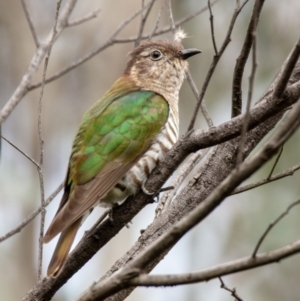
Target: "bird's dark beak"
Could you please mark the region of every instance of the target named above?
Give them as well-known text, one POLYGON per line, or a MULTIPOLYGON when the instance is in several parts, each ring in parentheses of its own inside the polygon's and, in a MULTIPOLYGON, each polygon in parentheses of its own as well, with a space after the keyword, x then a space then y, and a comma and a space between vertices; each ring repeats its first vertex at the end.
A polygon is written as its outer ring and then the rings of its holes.
POLYGON ((201 51, 197 49, 191 48, 193 49, 185 49, 181 51, 181 53, 180 57, 184 60, 188 59, 189 57, 193 56, 202 52, 203 51, 201 51))

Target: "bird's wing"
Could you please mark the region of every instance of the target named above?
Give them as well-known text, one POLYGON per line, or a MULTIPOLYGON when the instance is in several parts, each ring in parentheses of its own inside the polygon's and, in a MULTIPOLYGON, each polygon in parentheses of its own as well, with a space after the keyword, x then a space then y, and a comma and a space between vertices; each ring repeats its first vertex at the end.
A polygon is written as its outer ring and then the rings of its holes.
POLYGON ((167 121, 169 109, 166 101, 162 96, 150 91, 139 91, 129 92, 108 102, 101 102, 102 107, 97 111, 96 104, 87 112, 75 139, 69 165, 64 195, 57 213, 50 226, 44 238, 45 242, 49 241, 60 232, 65 229, 95 205, 94 204, 108 193, 145 152, 150 146, 154 139, 167 121))

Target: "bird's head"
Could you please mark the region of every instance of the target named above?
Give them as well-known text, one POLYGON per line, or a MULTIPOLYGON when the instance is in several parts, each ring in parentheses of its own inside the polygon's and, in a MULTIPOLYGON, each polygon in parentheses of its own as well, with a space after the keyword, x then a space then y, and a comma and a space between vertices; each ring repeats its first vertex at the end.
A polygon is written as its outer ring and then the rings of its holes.
POLYGON ((149 41, 142 44, 136 48, 130 53, 131 57, 130 61, 129 61, 125 70, 125 75, 130 77, 137 85, 144 89, 155 91, 165 96, 166 93, 178 93, 184 79, 188 64, 186 60, 190 57, 201 52, 196 49, 184 49, 180 43, 172 41, 163 41, 159 40, 157 41, 149 41))

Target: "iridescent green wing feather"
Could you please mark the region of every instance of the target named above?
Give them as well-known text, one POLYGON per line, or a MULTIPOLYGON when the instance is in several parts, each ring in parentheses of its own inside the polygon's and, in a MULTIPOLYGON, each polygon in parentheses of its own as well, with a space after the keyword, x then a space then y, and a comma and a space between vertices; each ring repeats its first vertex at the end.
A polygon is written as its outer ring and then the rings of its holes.
POLYGON ((62 201, 56 216, 49 228, 52 237, 63 230, 75 221, 93 206, 95 202, 105 196, 149 147, 167 121, 169 109, 166 100, 161 96, 153 92, 140 90, 121 94, 116 93, 117 97, 113 97, 113 88, 84 115, 83 121, 75 139, 69 165, 68 176, 66 182, 66 188, 69 197, 62 201))

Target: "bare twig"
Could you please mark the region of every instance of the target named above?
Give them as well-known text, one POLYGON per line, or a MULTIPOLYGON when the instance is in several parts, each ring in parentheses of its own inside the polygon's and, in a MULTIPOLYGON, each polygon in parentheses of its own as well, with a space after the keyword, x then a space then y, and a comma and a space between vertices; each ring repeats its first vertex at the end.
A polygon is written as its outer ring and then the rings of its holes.
POLYGON ((41 218, 40 222, 39 245, 38 268, 38 281, 41 281, 42 275, 43 246, 43 242, 42 240, 44 233, 44 228, 46 212, 45 208, 46 206, 44 188, 43 165, 44 146, 44 142, 42 130, 42 103, 43 95, 48 64, 53 44, 58 31, 57 30, 57 26, 60 8, 61 6, 62 0, 58 0, 56 5, 55 24, 54 24, 52 37, 50 42, 45 60, 42 82, 39 101, 38 106, 38 131, 40 151, 40 156, 39 165, 37 169, 38 170, 40 186, 41 200, 41 218))
POLYGON ((257 52, 256 54, 257 49, 256 44, 257 46, 256 39, 256 28, 254 28, 252 34, 253 36, 252 41, 253 39, 252 56, 252 68, 251 73, 249 77, 249 83, 248 96, 247 101, 245 118, 243 124, 240 139, 240 143, 239 150, 237 158, 237 165, 238 165, 242 162, 243 158, 243 150, 245 143, 249 119, 249 113, 251 105, 253 92, 255 75, 257 66, 257 52))
POLYGON ((161 17, 162 12, 163 10, 163 6, 162 6, 159 11, 156 21, 155 26, 153 30, 150 34, 148 40, 151 40, 154 35, 156 32, 158 28, 161 17))
POLYGON ((276 86, 273 92, 273 96, 276 98, 281 98, 286 88, 286 86, 294 69, 294 67, 299 57, 300 47, 300 37, 299 39, 294 47, 286 66, 284 66, 284 69, 281 76, 276 84, 276 86))
MULTIPOLYGON (((186 77, 189 84, 197 100, 200 96, 196 85, 189 70, 187 70, 186 73, 186 77)), ((173 35, 175 35, 175 24, 173 16, 172 8, 171 4, 171 0, 169 0, 165 2, 167 6, 169 11, 169 16, 173 35)), ((208 111, 205 105, 201 102, 201 110, 204 117, 209 127, 213 126, 213 122, 209 115, 208 111)), ((210 4, 209 2, 209 6, 210 8, 210 4)))
POLYGON ((277 156, 270 172, 267 178, 268 179, 270 179, 277 165, 277 163, 278 163, 283 151, 283 145, 282 145, 277 156))
POLYGON ((39 42, 37 34, 32 21, 26 4, 25 1, 26 0, 21 0, 22 5, 27 21, 31 31, 32 36, 34 40, 36 47, 39 47, 39 42))
POLYGON ((235 288, 231 289, 230 288, 226 286, 221 277, 218 277, 221 283, 220 287, 225 290, 229 291, 231 293, 231 297, 232 295, 235 299, 235 301, 243 301, 237 294, 237 293, 235 288))
MULTIPOLYGON (((39 208, 34 211, 23 221, 16 227, 0 237, 0 242, 1 242, 9 238, 15 234, 18 233, 42 211, 42 206, 39 207, 39 208)), ((64 187, 64 183, 61 183, 55 191, 47 198, 45 202, 45 206, 47 206, 57 195, 62 189, 64 187)))
POLYGON ((261 180, 254 183, 249 184, 235 189, 231 195, 237 194, 253 189, 258 187, 272 182, 283 178, 288 176, 292 176, 294 173, 296 171, 300 169, 300 164, 299 164, 281 173, 279 173, 275 175, 261 180))
POLYGON ((167 0, 165 1, 169 14, 170 24, 171 30, 173 34, 174 37, 176 27, 173 15, 171 3, 171 0, 167 0))
POLYGON ((4 137, 2 135, 1 138, 11 145, 13 147, 23 155, 29 160, 38 168, 39 166, 39 164, 27 154, 19 148, 14 144, 4 137))
POLYGON ((211 6, 210 0, 208 0, 208 5, 210 16, 210 20, 211 34, 213 45, 215 53, 215 55, 218 55, 218 51, 215 38, 214 29, 214 23, 213 19, 214 19, 211 6))
MULTIPOLYGON (((255 258, 249 257, 245 257, 213 267, 200 271, 182 274, 164 275, 153 275, 141 274, 137 277, 129 281, 128 285, 137 286, 170 286, 203 282, 223 276, 247 270, 272 263, 277 263, 282 260, 289 257, 300 253, 300 240, 299 240, 280 248, 267 253, 258 254, 255 258)), ((85 299, 76 299, 76 301, 85 301, 85 299)))
POLYGON ((197 101, 194 112, 189 125, 188 130, 189 131, 193 129, 198 113, 200 107, 205 94, 206 90, 211 79, 213 73, 219 61, 219 60, 224 52, 230 41, 230 37, 236 20, 239 14, 244 6, 249 0, 245 0, 241 6, 236 6, 233 15, 231 19, 230 25, 223 43, 217 55, 214 55, 213 60, 211 64, 208 72, 202 87, 201 92, 197 101))
MULTIPOLYGON (((18 86, 10 98, 6 103, 2 109, 0 113, 0 125, 4 122, 24 96, 28 92, 28 88, 34 75, 35 75, 47 52, 52 40, 52 29, 48 36, 43 43, 40 44, 32 58, 29 65, 20 82, 18 86)), ((65 5, 63 9, 57 24, 57 32, 56 39, 65 27, 67 21, 77 1, 78 0, 68 0, 65 5)))
MULTIPOLYGON (((193 92, 195 97, 198 100, 200 98, 200 94, 195 83, 189 70, 187 70, 186 75, 187 80, 193 92)), ((212 120, 211 117, 210 117, 207 109, 206 106, 202 100, 200 107, 202 113, 209 127, 211 127, 214 125, 212 120)))
MULTIPOLYGON (((185 23, 199 15, 208 10, 208 6, 204 6, 203 8, 179 20, 175 22, 175 28, 185 23)), ((123 43, 134 42, 136 39, 136 37, 130 37, 126 38, 121 38, 115 39, 115 43, 123 43)), ((169 25, 162 28, 160 30, 156 31, 155 36, 159 35, 172 31, 172 25, 169 25)), ((142 39, 149 39, 150 34, 144 34, 142 37, 142 39)), ((212 6, 221 0, 215 0, 211 2, 211 6, 212 6)))
POLYGON ((82 17, 75 20, 69 21, 67 22, 66 27, 70 27, 79 25, 92 19, 97 18, 97 17, 101 10, 100 8, 99 8, 95 10, 82 17))
MULTIPOLYGON (((141 13, 141 20, 139 30, 136 41, 135 42, 135 47, 137 47, 140 43, 144 28, 146 21, 153 6, 156 0, 151 0, 151 1, 145 13, 141 13)), ((142 0, 142 11, 144 11, 144 0, 142 0)))
POLYGON ((240 55, 237 59, 235 67, 233 76, 232 97, 232 115, 231 113, 232 118, 240 114, 242 109, 242 82, 244 70, 255 36, 253 33, 255 32, 259 19, 260 14, 265 0, 256 0, 253 9, 251 18, 248 27, 247 32, 240 55))
POLYGON ((287 215, 292 208, 300 204, 300 199, 298 199, 298 200, 290 204, 283 213, 280 214, 275 220, 271 222, 260 238, 257 244, 254 249, 253 253, 252 254, 252 258, 255 258, 259 249, 259 248, 266 237, 273 227, 282 219, 287 215))

